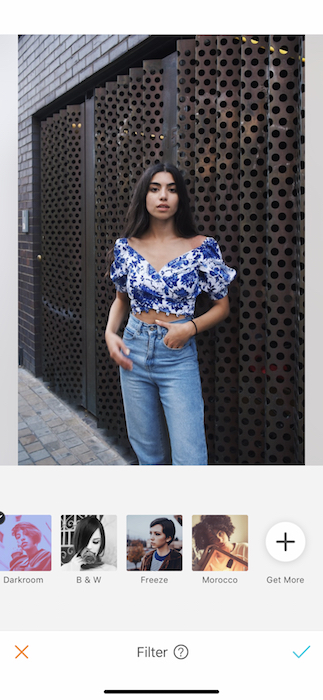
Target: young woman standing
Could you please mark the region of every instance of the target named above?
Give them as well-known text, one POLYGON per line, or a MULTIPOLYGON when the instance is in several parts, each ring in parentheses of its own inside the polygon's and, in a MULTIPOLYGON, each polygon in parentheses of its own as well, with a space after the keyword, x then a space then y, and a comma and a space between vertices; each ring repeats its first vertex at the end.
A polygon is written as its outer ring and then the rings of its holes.
POLYGON ((207 465, 207 456, 204 423, 204 410, 195 339, 195 335, 212 327, 226 318, 229 313, 227 287, 237 273, 223 263, 219 247, 213 238, 197 234, 191 214, 189 200, 183 178, 176 166, 160 163, 150 167, 143 175, 138 183, 129 209, 124 236, 116 241, 110 275, 116 287, 116 298, 111 307, 105 337, 110 354, 119 366, 126 421, 129 439, 141 465, 207 465), (210 298, 212 306, 206 313, 194 319, 196 297, 204 290, 210 298), (130 302, 131 314, 122 340, 117 333, 129 309, 130 302))

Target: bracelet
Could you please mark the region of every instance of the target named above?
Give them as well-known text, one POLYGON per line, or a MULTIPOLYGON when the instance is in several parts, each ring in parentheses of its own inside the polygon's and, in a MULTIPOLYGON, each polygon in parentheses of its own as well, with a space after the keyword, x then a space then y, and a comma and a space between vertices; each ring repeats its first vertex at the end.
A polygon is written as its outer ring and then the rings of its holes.
POLYGON ((195 331, 195 336, 198 332, 198 331, 195 321, 192 319, 189 320, 194 324, 196 332, 195 331))

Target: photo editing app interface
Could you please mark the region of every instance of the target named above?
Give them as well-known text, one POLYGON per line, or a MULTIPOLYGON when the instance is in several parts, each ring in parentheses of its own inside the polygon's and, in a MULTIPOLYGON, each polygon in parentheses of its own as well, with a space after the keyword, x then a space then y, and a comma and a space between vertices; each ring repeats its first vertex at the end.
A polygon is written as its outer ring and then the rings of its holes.
POLYGON ((322 569, 320 549, 322 477, 316 468, 193 467, 181 468, 152 467, 87 467, 45 471, 40 468, 6 470, 0 517, 0 553, 1 683, 11 700, 69 698, 97 700, 105 695, 126 699, 131 696, 193 696, 216 695, 229 700, 305 699, 319 697, 319 659, 322 654, 322 569))
MULTIPOLYGON (((0 468, 0 691, 6 700, 130 700, 217 697, 224 700, 322 700, 323 611, 321 414, 319 316, 321 222, 321 162, 320 153, 323 36, 183 34, 182 17, 178 34, 155 34, 164 16, 172 32, 177 5, 159 7, 153 34, 18 35, 18 107, 19 136, 17 162, 19 211, 12 239, 17 235, 19 306, 19 459, 0 468), (305 296, 304 257, 305 227, 308 288, 305 296), (304 384, 305 320, 307 376, 304 384), (306 397, 306 455, 304 450, 305 390, 306 397)), ((140 22, 144 13, 132 3, 140 22)), ((215 11, 209 23, 219 23, 215 11)))

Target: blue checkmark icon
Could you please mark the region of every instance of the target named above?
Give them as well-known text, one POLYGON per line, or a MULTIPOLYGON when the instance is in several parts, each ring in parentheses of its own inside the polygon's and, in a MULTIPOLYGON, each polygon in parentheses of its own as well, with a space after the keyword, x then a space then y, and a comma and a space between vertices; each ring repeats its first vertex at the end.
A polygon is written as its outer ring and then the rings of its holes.
POLYGON ((302 657, 304 653, 305 655, 305 653, 310 647, 309 645, 300 655, 296 654, 297 653, 293 651, 293 653, 297 658, 301 658, 301 655, 302 657))

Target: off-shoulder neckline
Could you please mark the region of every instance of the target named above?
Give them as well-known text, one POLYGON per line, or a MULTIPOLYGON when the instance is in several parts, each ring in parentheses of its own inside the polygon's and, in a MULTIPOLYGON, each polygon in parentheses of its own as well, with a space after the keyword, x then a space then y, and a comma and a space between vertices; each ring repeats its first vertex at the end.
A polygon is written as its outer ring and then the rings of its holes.
POLYGON ((209 236, 204 238, 204 241, 200 245, 174 258, 169 261, 163 266, 158 270, 143 256, 130 245, 127 238, 123 239, 128 247, 141 259, 145 262, 158 274, 159 274, 166 268, 176 261, 187 256, 195 251, 199 251, 207 242, 211 241, 215 241, 215 239, 209 236))

